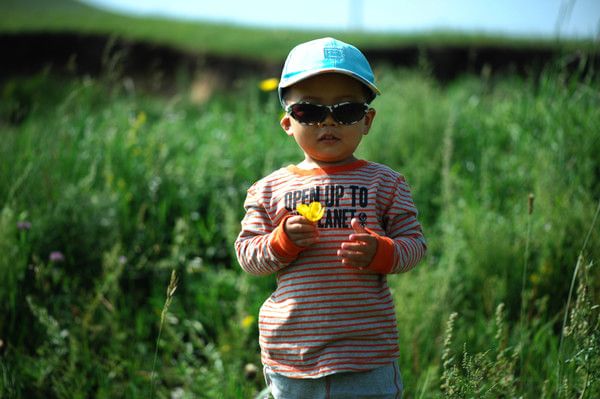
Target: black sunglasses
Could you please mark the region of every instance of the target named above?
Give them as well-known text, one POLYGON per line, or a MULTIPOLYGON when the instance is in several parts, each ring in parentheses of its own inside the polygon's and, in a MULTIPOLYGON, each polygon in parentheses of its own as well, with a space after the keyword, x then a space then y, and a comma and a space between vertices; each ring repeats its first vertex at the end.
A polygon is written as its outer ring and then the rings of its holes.
POLYGON ((313 125, 321 123, 325 120, 330 113, 336 122, 343 125, 349 125, 354 124, 361 120, 365 115, 369 108, 369 104, 365 103, 351 102, 346 102, 330 105, 323 105, 306 102, 299 102, 286 106, 285 111, 296 120, 300 123, 306 125, 313 125))

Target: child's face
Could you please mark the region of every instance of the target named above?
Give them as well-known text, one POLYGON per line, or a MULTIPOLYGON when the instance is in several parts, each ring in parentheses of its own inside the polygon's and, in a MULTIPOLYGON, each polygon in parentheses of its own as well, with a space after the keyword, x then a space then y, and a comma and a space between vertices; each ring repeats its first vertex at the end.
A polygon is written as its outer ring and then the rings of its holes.
MULTIPOLYGON (((293 137, 305 154, 305 162, 314 166, 331 166, 347 164, 355 160, 354 153, 363 136, 367 134, 375 115, 375 110, 369 108, 364 117, 354 124, 342 124, 335 121, 330 112, 322 123, 310 125, 302 124, 287 113, 282 119, 280 123, 287 134, 293 137)), ((286 105, 301 102, 323 105, 332 105, 346 102, 365 103, 365 94, 363 85, 353 78, 339 73, 330 73, 315 76, 304 80, 290 87, 286 94, 286 105)))

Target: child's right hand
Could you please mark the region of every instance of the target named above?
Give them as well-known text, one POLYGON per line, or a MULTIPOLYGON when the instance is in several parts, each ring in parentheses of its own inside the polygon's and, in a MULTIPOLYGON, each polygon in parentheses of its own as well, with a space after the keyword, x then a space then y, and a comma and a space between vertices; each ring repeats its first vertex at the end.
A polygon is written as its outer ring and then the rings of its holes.
POLYGON ((319 238, 318 230, 316 223, 308 220, 303 216, 291 216, 285 220, 284 227, 284 231, 295 245, 302 247, 307 247, 317 242, 319 238))

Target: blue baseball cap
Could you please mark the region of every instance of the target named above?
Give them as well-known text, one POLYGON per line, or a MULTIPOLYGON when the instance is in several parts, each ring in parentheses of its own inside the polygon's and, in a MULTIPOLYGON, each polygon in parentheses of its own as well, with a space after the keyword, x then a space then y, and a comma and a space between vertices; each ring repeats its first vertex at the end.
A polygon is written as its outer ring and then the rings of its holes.
POLYGON ((330 37, 326 37, 299 44, 290 51, 284 65, 278 87, 279 101, 285 106, 282 95, 283 89, 287 88, 300 81, 319 74, 328 73, 341 73, 357 79, 371 90, 374 96, 379 95, 380 91, 376 86, 373 72, 368 61, 361 51, 349 44, 330 37))

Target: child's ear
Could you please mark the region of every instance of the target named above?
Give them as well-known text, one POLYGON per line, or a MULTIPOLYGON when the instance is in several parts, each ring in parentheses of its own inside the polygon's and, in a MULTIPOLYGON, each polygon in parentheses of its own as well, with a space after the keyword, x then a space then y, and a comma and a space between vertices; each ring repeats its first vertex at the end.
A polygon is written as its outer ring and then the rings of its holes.
POLYGON ((372 123, 376 115, 376 113, 375 109, 371 108, 370 108, 365 115, 363 123, 364 123, 364 130, 363 135, 367 135, 372 125, 372 123))
POLYGON ((286 113, 282 118, 280 121, 280 124, 283 129, 286 133, 287 135, 292 136, 293 136, 292 128, 292 124, 290 115, 286 113))

